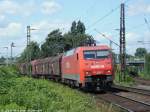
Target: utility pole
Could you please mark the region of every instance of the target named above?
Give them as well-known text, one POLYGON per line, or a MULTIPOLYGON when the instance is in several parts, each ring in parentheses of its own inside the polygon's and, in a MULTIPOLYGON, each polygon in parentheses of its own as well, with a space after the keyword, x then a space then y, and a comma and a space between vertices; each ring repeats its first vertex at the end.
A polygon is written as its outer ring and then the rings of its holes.
POLYGON ((6 61, 8 67, 8 47, 3 47, 3 48, 7 49, 7 60, 6 61))
POLYGON ((31 59, 31 53, 29 47, 30 47, 30 43, 31 31, 30 26, 27 26, 27 47, 28 51, 27 54, 27 58, 28 72, 29 76, 31 73, 31 69, 30 65, 31 59))
POLYGON ((29 26, 27 26, 27 49, 28 47, 27 60, 28 69, 28 73, 31 77, 31 51, 29 47, 30 47, 31 43, 31 30, 37 30, 39 29, 32 28, 29 26))
POLYGON ((124 3, 121 3, 120 18, 120 57, 121 71, 121 76, 123 76, 123 80, 125 80, 125 79, 126 75, 125 77, 126 67, 126 46, 125 31, 125 7, 124 3))
POLYGON ((109 45, 112 50, 112 43, 114 42, 110 41, 110 45, 109 45))
POLYGON ((29 46, 30 42, 31 32, 30 34, 31 31, 30 26, 27 26, 27 48, 29 46))
POLYGON ((13 62, 13 47, 15 47, 13 41, 10 46, 11 48, 11 65, 13 62))

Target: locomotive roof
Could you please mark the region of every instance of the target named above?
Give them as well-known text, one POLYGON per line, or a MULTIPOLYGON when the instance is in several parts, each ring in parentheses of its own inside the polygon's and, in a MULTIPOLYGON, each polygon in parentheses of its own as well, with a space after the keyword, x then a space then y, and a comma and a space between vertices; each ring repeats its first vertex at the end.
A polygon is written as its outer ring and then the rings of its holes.
POLYGON ((89 50, 108 50, 106 49, 110 50, 111 48, 109 46, 105 45, 100 45, 98 46, 85 46, 76 48, 76 49, 89 50))
MULTIPOLYGON (((105 45, 100 45, 98 46, 83 46, 75 48, 77 51, 80 50, 101 50, 99 49, 104 50, 105 49, 106 51, 106 49, 110 50, 111 48, 109 46, 105 45)), ((54 61, 60 58, 63 54, 60 54, 60 55, 52 57, 42 58, 44 59, 37 59, 30 62, 33 64, 38 64, 47 62, 54 61)), ((21 63, 24 64, 28 64, 26 63, 21 63)))

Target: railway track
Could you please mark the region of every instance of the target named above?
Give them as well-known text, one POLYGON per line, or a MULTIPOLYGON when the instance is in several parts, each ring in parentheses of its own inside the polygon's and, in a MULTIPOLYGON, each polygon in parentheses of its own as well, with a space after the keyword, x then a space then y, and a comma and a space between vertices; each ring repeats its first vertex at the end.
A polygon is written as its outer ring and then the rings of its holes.
POLYGON ((127 91, 140 94, 150 96, 150 90, 146 90, 138 88, 131 87, 127 87, 123 86, 114 85, 113 84, 112 89, 116 89, 120 90, 127 91))
POLYGON ((122 86, 118 86, 114 85, 110 91, 104 94, 100 94, 96 95, 97 99, 101 99, 113 104, 129 112, 150 112, 150 91, 137 88, 126 87, 122 86))
POLYGON ((147 80, 139 77, 135 77, 134 79, 137 84, 145 85, 150 86, 150 80, 147 80))
POLYGON ((150 105, 146 103, 132 99, 124 96, 118 95, 119 94, 109 92, 109 93, 97 95, 96 97, 99 99, 99 98, 104 100, 117 106, 118 106, 124 110, 128 111, 129 112, 150 112, 150 105))

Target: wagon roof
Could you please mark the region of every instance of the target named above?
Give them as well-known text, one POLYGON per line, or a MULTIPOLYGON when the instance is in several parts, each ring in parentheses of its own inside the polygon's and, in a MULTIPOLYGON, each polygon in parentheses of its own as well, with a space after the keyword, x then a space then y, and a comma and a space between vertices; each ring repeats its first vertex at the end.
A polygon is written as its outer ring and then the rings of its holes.
POLYGON ((41 59, 37 59, 32 61, 31 63, 34 64, 38 64, 42 63, 49 62, 51 61, 51 57, 46 57, 48 58, 41 59))
POLYGON ((33 60, 31 63, 34 65, 34 64, 38 64, 45 63, 57 60, 58 59, 63 55, 61 53, 60 55, 52 57, 48 57, 46 58, 33 60))

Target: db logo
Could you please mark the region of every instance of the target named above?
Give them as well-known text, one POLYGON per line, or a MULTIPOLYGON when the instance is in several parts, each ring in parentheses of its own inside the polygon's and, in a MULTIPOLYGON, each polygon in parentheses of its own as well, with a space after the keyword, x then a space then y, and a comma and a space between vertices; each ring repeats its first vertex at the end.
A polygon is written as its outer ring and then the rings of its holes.
POLYGON ((70 63, 68 61, 66 64, 66 68, 70 68, 70 63))

